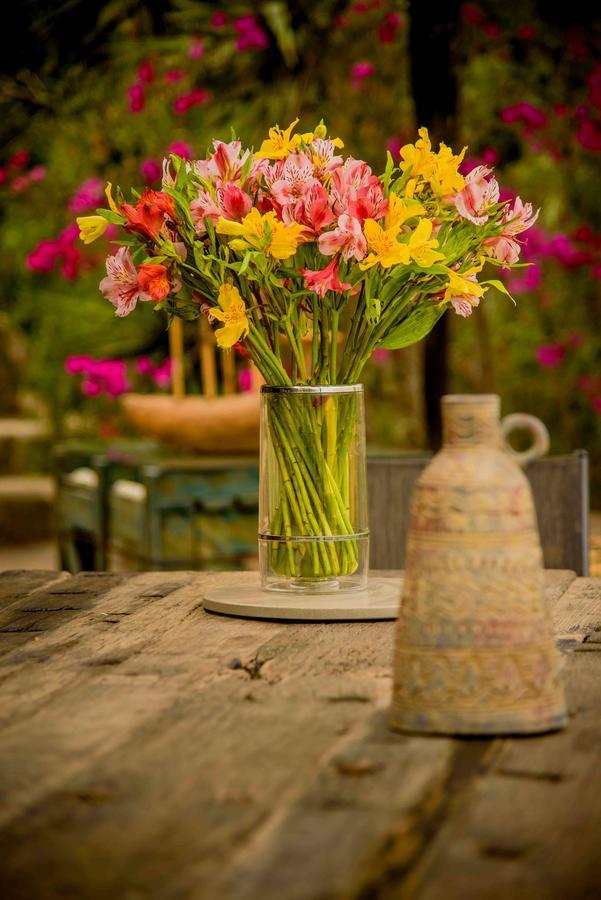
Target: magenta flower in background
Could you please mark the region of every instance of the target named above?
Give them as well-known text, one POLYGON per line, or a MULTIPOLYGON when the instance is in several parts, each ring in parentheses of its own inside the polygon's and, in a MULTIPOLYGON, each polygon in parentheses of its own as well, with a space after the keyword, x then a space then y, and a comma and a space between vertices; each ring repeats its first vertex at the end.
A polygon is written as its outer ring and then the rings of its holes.
POLYGON ((520 102, 502 110, 500 114, 501 120, 508 124, 521 123, 527 131, 533 131, 543 127, 547 124, 547 116, 541 109, 527 102, 520 102))
POLYGON ((145 103, 145 94, 143 85, 134 82, 127 90, 130 111, 133 113, 139 113, 144 109, 145 103))
POLYGON ((261 27, 258 22, 256 16, 252 14, 240 17, 234 20, 233 25, 237 35, 236 40, 236 48, 238 52, 242 52, 254 49, 265 49, 269 43, 267 34, 261 27))
POLYGON ((589 99, 592 105, 601 111, 601 65, 598 65, 589 76, 588 80, 589 88, 589 99))
POLYGON ((351 83, 354 89, 360 88, 366 80, 374 75, 375 69, 374 65, 369 61, 361 61, 351 65, 350 73, 351 83))
POLYGON ((378 366, 383 366, 387 361, 389 357, 391 351, 383 348, 376 348, 373 352, 370 360, 378 366))
POLYGON ((167 151, 168 154, 172 153, 184 159, 192 159, 194 153, 191 143, 184 141, 175 141, 168 146, 167 151))
POLYGON ((66 358, 64 366, 67 373, 71 375, 79 375, 83 376, 81 384, 82 393, 90 398, 105 393, 114 398, 126 392, 130 389, 127 376, 127 365, 125 360, 108 360, 96 359, 88 355, 70 356, 66 358))
POLYGON ((183 94, 176 98, 173 104, 173 109, 176 114, 180 115, 184 114, 196 105, 203 105, 209 102, 210 98, 209 92, 202 88, 196 88, 187 94, 183 94))
POLYGON ((238 387, 241 392, 248 392, 252 390, 252 374, 250 368, 246 368, 239 371, 238 376, 238 387))
POLYGON ((11 183, 10 186, 11 191, 18 193, 25 189, 29 186, 29 180, 26 176, 22 175, 20 176, 16 176, 11 183))
POLYGON ((104 204, 104 182, 98 178, 90 178, 83 181, 69 201, 68 205, 68 209, 73 212, 78 214, 86 211, 95 209, 104 204))
POLYGON ((146 60, 139 65, 136 72, 138 81, 144 84, 149 84, 153 82, 155 78, 155 72, 152 60, 146 60))
POLYGON ((140 164, 140 169, 142 176, 147 184, 150 184, 160 179, 162 175, 162 167, 156 160, 150 159, 146 159, 140 164))
POLYGON ((486 147, 482 152, 482 159, 484 163, 489 166, 494 166, 498 163, 499 159, 499 153, 495 148, 491 147, 486 147))
POLYGON ((195 37, 191 39, 188 51, 188 57, 194 59, 201 58, 205 53, 203 41, 199 37, 195 37))
POLYGON ((47 174, 46 167, 42 165, 38 165, 33 167, 28 174, 29 182, 39 182, 45 179, 47 174))
POLYGON ((520 26, 517 30, 517 36, 523 40, 533 40, 536 36, 536 31, 534 26, 526 24, 527 25, 520 26))
POLYGON ((556 368, 563 362, 566 351, 563 343, 550 344, 540 345, 536 351, 536 357, 538 362, 543 368, 552 369, 556 368))
POLYGON ((404 21, 401 15, 396 12, 391 12, 386 15, 384 20, 379 26, 377 30, 379 41, 384 44, 392 44, 396 39, 398 34, 402 29, 404 25, 404 21))
POLYGON ((182 80, 185 74, 182 70, 176 69, 165 71, 164 80, 168 83, 176 83, 182 80))
POLYGON ((510 293, 515 294, 528 293, 539 289, 542 283, 542 269, 539 263, 534 263, 527 268, 521 271, 525 274, 512 274, 507 280, 507 286, 510 293))
POLYGON ((390 136, 386 141, 386 148, 391 154, 395 160, 398 160, 400 153, 401 148, 405 143, 400 137, 396 136, 390 136))
POLYGON ((583 148, 596 152, 601 151, 601 128, 599 124, 586 116, 579 117, 576 137, 578 141, 583 148))
POLYGON ((217 11, 211 16, 210 21, 210 25, 214 28, 220 28, 225 26, 228 22, 228 17, 226 13, 222 11, 217 11))
POLYGON ((486 18, 480 7, 475 4, 465 3, 462 7, 462 13, 465 19, 472 24, 479 26, 481 26, 486 22, 486 18))
POLYGON ((164 389, 168 388, 171 382, 172 372, 172 362, 170 358, 166 358, 163 362, 155 367, 152 377, 157 387, 164 389))
POLYGON ((26 258, 26 266, 31 271, 40 274, 47 274, 53 270, 58 254, 58 249, 54 240, 42 240, 26 258))
POLYGON ((22 168, 26 166, 29 162, 30 158, 29 152, 25 149, 21 149, 14 154, 8 161, 8 168, 22 168))

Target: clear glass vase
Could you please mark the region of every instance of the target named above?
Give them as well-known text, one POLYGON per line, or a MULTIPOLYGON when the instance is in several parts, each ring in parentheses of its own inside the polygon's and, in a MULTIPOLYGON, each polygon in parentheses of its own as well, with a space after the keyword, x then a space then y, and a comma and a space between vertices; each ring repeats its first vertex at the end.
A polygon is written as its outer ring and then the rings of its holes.
POLYGON ((261 584, 270 590, 316 593, 364 589, 367 584, 369 545, 367 510, 363 385, 309 386, 266 386, 261 391, 259 545, 261 584))

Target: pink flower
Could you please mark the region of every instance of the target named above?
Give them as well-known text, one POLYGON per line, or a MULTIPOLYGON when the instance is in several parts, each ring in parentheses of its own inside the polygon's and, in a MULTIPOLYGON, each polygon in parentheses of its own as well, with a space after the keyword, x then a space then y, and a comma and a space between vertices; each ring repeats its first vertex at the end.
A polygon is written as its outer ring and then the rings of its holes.
POLYGON ((318 296, 323 298, 327 291, 332 291, 337 293, 341 293, 351 288, 351 283, 340 283, 338 272, 338 261, 335 257, 324 269, 320 270, 301 269, 300 272, 304 277, 305 284, 308 290, 314 291, 318 296))
POLYGON ((505 108, 501 112, 501 120, 506 123, 523 123, 524 127, 529 131, 533 131, 543 127, 547 124, 547 116, 542 110, 527 102, 523 101, 505 108))
POLYGON ((18 193, 25 189, 29 186, 29 180, 26 175, 21 175, 14 178, 10 186, 11 191, 18 193))
POLYGON ((331 172, 330 192, 333 199, 333 208, 336 215, 349 212, 349 205, 365 196, 368 188, 381 186, 378 178, 372 175, 372 171, 366 162, 349 157, 342 166, 338 167, 331 172))
POLYGON ((217 204, 211 193, 207 190, 199 190, 198 197, 194 200, 190 202, 190 215, 197 234, 204 235, 206 230, 204 220, 208 216, 215 224, 222 214, 221 208, 217 204))
POLYGON ((145 105, 145 96, 144 87, 138 83, 134 83, 128 88, 127 93, 129 101, 129 108, 132 113, 136 114, 142 111, 145 105))
POLYGON ((202 88, 196 88, 186 94, 182 94, 173 101, 173 109, 176 114, 180 115, 184 114, 194 107, 200 105, 205 105, 210 101, 211 97, 209 92, 202 88))
POLYGON ((522 275, 515 274, 509 279, 507 284, 509 291, 513 294, 529 293, 539 289, 542 284, 542 269, 539 263, 534 263, 524 270, 522 275))
POLYGON ((265 49, 268 45, 268 37, 264 30, 260 27, 255 15, 247 15, 234 20, 233 27, 237 34, 236 43, 236 48, 238 52, 242 52, 253 49, 265 49))
POLYGON ((476 4, 466 3, 462 7, 462 13, 465 19, 472 24, 477 25, 483 25, 486 20, 484 14, 476 4))
POLYGON ((595 152, 601 151, 601 127, 594 121, 587 117, 582 117, 579 121, 577 131, 577 139, 581 146, 586 149, 595 152))
POLYGON ((382 348, 376 348, 372 353, 371 360, 375 365, 379 366, 383 366, 387 361, 390 355, 390 351, 386 349, 382 348))
POLYGON ((384 44, 390 44, 395 41, 398 33, 404 26, 404 22, 400 14, 396 12, 389 12, 386 16, 384 20, 377 29, 379 41, 384 44))
POLYGON ((57 246, 57 242, 53 240, 42 240, 26 258, 26 264, 28 269, 33 272, 41 274, 46 274, 52 271, 60 251, 57 246))
POLYGON ((390 136, 386 141, 386 148, 391 154, 395 160, 399 157, 401 148, 406 143, 400 137, 396 136, 390 136))
POLYGON ((560 343, 541 345, 537 348, 536 355, 538 363, 544 368, 551 369, 555 368, 561 364, 565 356, 565 347, 560 343))
POLYGON ((146 356, 141 356, 136 361, 136 371, 144 377, 150 377, 154 371, 154 366, 150 357, 146 356))
POLYGON ((298 202, 308 189, 314 184, 320 184, 315 176, 312 162, 304 154, 296 153, 290 155, 281 163, 272 166, 267 178, 273 196, 277 203, 284 207, 298 202))
POLYGON ((532 204, 528 202, 523 204, 519 196, 515 200, 512 210, 508 205, 504 213, 505 226, 504 224, 503 234, 513 236, 521 233, 532 227, 538 218, 539 209, 534 214, 532 204))
POLYGON ((201 58, 204 54, 204 46, 203 42, 200 38, 196 37, 192 38, 188 51, 188 56, 193 59, 201 58))
POLYGON ((167 149, 167 154, 174 154, 184 159, 192 159, 193 155, 193 148, 189 142, 180 140, 171 143, 167 149))
POLYGON ((154 65, 152 60, 146 60, 138 66, 137 73, 137 78, 139 82, 148 84, 154 82, 155 74, 154 65))
POLYGON ((599 110, 601 110, 601 65, 597 65, 588 78, 589 90, 589 99, 593 106, 594 106, 599 110))
POLYGON ((69 210, 75 213, 81 213, 98 207, 104 205, 104 182, 99 178, 90 178, 83 181, 69 201, 68 206, 69 210))
POLYGON ((121 246, 113 256, 109 256, 106 261, 107 276, 99 283, 100 290, 103 294, 115 308, 115 314, 120 317, 128 316, 134 309, 138 300, 150 302, 151 298, 141 290, 138 281, 138 273, 131 257, 129 248, 121 246))
POLYGON ((312 161, 314 168, 314 173, 317 178, 324 179, 335 169, 342 165, 343 161, 342 157, 336 154, 336 149, 332 140, 326 139, 315 139, 307 150, 309 157, 312 161))
POLYGON ((356 219, 344 213, 338 217, 337 227, 333 230, 320 235, 318 243, 320 252, 327 256, 331 256, 340 251, 343 258, 347 261, 353 256, 356 260, 362 260, 367 252, 367 243, 363 233, 361 223, 356 219))
POLYGON ((42 165, 37 165, 31 169, 28 175, 30 182, 39 182, 45 179, 47 174, 46 168, 42 165))
POLYGON ((317 236, 334 221, 334 216, 330 206, 328 194, 324 187, 317 182, 308 187, 293 211, 293 216, 289 218, 288 206, 284 211, 284 221, 288 224, 295 221, 305 226, 312 236, 317 236))
POLYGON ((157 387, 164 389, 168 388, 170 384, 172 375, 172 362, 170 358, 166 358, 162 363, 155 367, 153 372, 152 377, 157 387))
POLYGON ((250 369, 246 368, 241 370, 238 374, 238 387, 241 392, 248 392, 252 390, 252 373, 250 369))
POLYGON ((29 151, 22 149, 13 154, 13 155, 8 162, 8 167, 11 168, 17 168, 17 169, 25 167, 28 164, 30 157, 29 151))
POLYGON ((216 192, 216 196, 217 204, 222 211, 222 215, 226 218, 231 220, 240 221, 249 213, 252 207, 252 198, 247 194, 235 183, 230 182, 225 185, 218 188, 216 192))
POLYGON ((470 171, 466 177, 464 189, 455 195, 454 202, 459 214, 476 225, 483 225, 488 219, 488 211, 491 206, 499 202, 499 186, 494 176, 487 181, 493 170, 485 166, 478 166, 470 171))
POLYGON ((523 40, 530 40, 534 39, 536 35, 536 31, 533 25, 522 25, 517 30, 517 36, 523 40))
POLYGON ((142 176, 147 184, 150 184, 158 180, 161 176, 162 172, 162 168, 156 160, 150 159, 146 159, 141 164, 140 169, 142 176))
POLYGON ((210 21, 210 25, 214 28, 220 28, 225 26, 228 21, 228 17, 226 13, 222 11, 217 11, 211 16, 210 21))
POLYGON ((499 159, 499 153, 494 147, 488 147, 483 150, 482 154, 482 158, 485 164, 489 166, 493 166, 496 165, 499 159))
POLYGON ((374 75, 375 69, 374 64, 366 60, 352 64, 350 73, 353 80, 361 81, 374 75))
POLYGON ((176 83, 181 81, 185 74, 182 70, 176 69, 166 71, 164 77, 165 82, 170 83, 176 83))
POLYGON ((367 185, 358 189, 355 193, 354 199, 350 200, 348 207, 348 212, 352 217, 356 218, 363 224, 368 217, 377 220, 383 217, 387 213, 389 204, 387 199, 385 198, 381 184, 378 178, 374 176, 367 185))
MULTIPOLYGON (((456 314, 466 318, 471 316, 473 309, 479 305, 480 301, 480 297, 471 294, 467 293, 460 294, 450 299, 451 304, 456 314)), ((465 276, 466 280, 471 281, 477 284, 477 277, 476 274, 465 276)))

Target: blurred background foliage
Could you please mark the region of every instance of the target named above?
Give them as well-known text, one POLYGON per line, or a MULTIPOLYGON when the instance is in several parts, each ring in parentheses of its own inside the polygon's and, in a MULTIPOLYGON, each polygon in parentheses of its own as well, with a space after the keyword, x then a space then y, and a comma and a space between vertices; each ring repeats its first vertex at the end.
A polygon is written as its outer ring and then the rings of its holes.
MULTIPOLYGON (((82 247, 73 224, 74 216, 104 204, 104 182, 123 185, 159 184, 161 159, 169 148, 202 157, 213 138, 229 140, 232 132, 255 146, 271 123, 286 125, 299 114, 306 130, 323 117, 331 133, 342 136, 347 151, 382 171, 386 152, 414 139, 418 124, 431 125, 437 138, 469 145, 467 168, 481 162, 494 164, 503 187, 542 208, 538 226, 529 233, 523 256, 532 266, 512 273, 509 280, 518 308, 497 293, 468 320, 448 316, 448 387, 453 390, 499 391, 505 412, 524 410, 541 416, 551 429, 553 453, 585 447, 601 462, 601 206, 601 29, 585 3, 553 4, 529 1, 429 4, 425 20, 410 3, 379 0, 352 3, 327 0, 210 3, 176 0, 166 3, 119 0, 96 5, 74 0, 51 4, 28 0, 5 34, 1 80, 0 239, 0 327, 25 348, 18 361, 21 410, 48 415, 58 435, 68 431, 77 415, 92 431, 106 416, 106 398, 101 404, 95 387, 82 393, 68 358, 87 355, 104 360, 148 358, 159 361, 168 353, 164 320, 144 306, 127 320, 117 320, 97 289, 109 243, 82 247), (441 94, 450 95, 446 120, 416 121, 416 116, 441 94), (440 40, 449 48, 448 73, 435 63, 440 40)), ((424 356, 423 348, 378 354, 368 372, 370 440, 374 445, 407 448, 424 446, 424 356)), ((601 481, 595 479, 596 501, 601 500, 601 481)))

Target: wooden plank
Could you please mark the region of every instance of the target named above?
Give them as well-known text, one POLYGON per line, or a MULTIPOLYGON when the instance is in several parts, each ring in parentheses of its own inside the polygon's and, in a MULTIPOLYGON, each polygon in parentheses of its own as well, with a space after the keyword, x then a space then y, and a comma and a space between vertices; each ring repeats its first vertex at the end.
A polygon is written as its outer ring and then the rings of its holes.
POLYGON ((60 572, 46 570, 5 570, 0 573, 0 611, 6 610, 8 606, 43 586, 62 577, 60 572))
POLYGON ((585 637, 601 625, 601 576, 575 579, 569 586, 567 590, 553 606, 552 613, 557 638, 579 641, 583 641, 585 637))
POLYGON ((396 883, 378 897, 423 900, 438 900, 444 894, 445 900, 464 900, 468 897, 485 897, 489 900, 569 900, 599 896, 598 852, 601 829, 601 767, 598 760, 601 743, 601 652, 568 654, 566 676, 572 717, 568 731, 540 738, 508 741, 492 772, 471 784, 403 889, 396 883))

